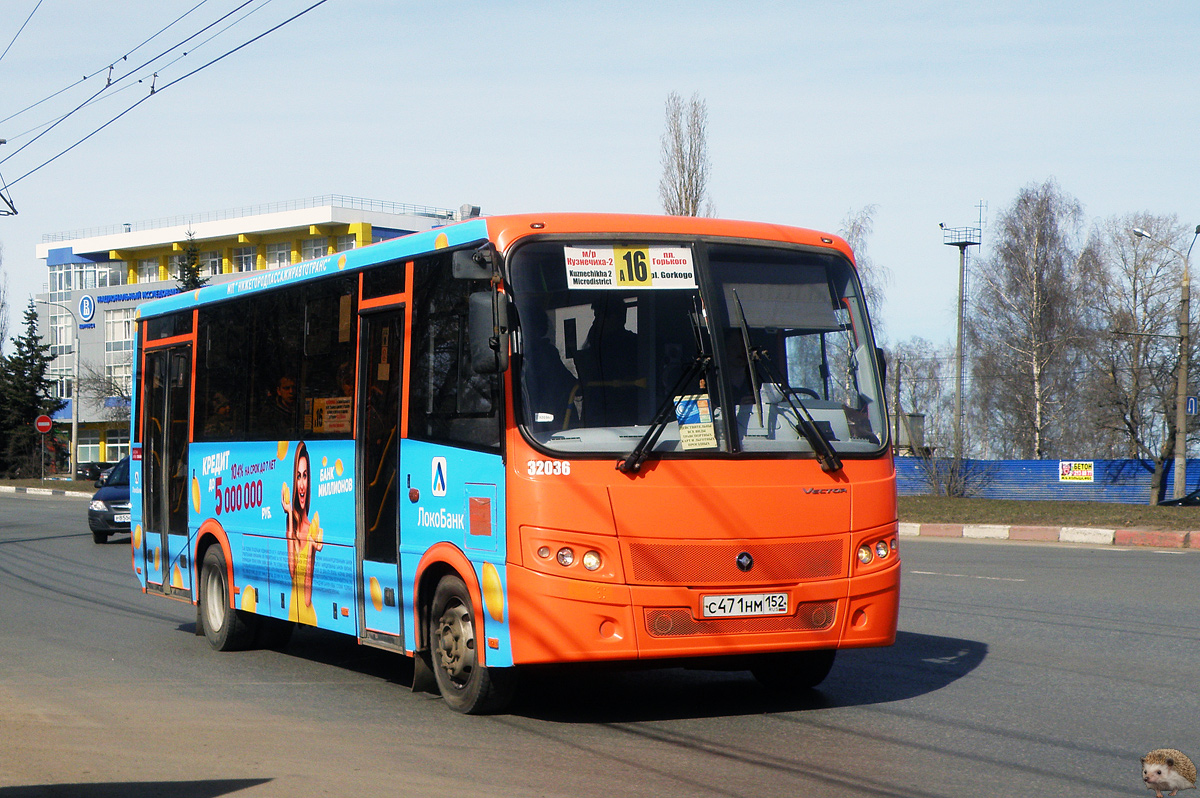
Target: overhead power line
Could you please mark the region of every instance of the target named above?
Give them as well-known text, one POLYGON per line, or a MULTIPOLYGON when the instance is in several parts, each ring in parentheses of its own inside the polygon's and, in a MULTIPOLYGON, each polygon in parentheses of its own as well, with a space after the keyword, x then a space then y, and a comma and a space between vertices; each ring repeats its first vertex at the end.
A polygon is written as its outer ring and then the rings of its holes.
MULTIPOLYGON (((113 80, 112 72, 115 67, 112 65, 106 68, 109 70, 109 76, 106 81, 105 85, 100 88, 83 102, 59 118, 27 142, 7 156, 0 160, 1 165, 17 155, 25 149, 56 128, 57 126, 83 108, 95 101, 97 97, 111 87, 117 85, 166 55, 182 46, 199 35, 210 29, 241 9, 255 1, 256 0, 246 0, 242 4, 233 9, 186 38, 161 53, 149 59, 138 66, 113 80)), ((143 45, 139 45, 134 51, 130 51, 131 53, 138 49, 143 45)), ((154 93, 153 86, 150 94, 154 93)), ((127 58, 128 54, 122 57, 127 58)), ((280 24, 286 24, 286 21, 280 24)))
POLYGON ((18 30, 9 44, 5 49, 3 53, 0 53, 0 60, 3 60, 15 42, 27 25, 44 0, 39 0, 25 21, 18 30))
MULTIPOLYGON (((318 1, 290 17, 191 71, 157 88, 152 85, 151 92, 109 120, 56 154, 12 181, 5 183, 0 179, 0 192, 12 187, 82 144, 117 121, 152 97, 194 75, 267 36, 324 4, 327 0, 316 0, 318 1)), ((248 0, 229 14, 235 12, 254 0, 248 0)), ((204 30, 210 29, 215 22, 188 39, 193 38, 204 30)), ((167 51, 177 49, 182 43, 167 51)), ((220 19, 228 18, 228 13, 220 19)), ((9 159, 4 158, 0 164, 9 159)), ((126 74, 122 79, 133 73, 126 74)), ((22 147, 28 146, 32 141, 22 147)))
MULTIPOLYGON (((116 59, 110 64, 100 68, 57 91, 0 120, 0 124, 11 120, 92 78, 106 71, 111 71, 116 63, 126 60, 134 53, 182 20, 209 0, 201 0, 196 5, 116 59)), ((49 123, 44 123, 34 128, 35 130, 49 123)), ((10 138, 19 138, 19 136, 10 138)))

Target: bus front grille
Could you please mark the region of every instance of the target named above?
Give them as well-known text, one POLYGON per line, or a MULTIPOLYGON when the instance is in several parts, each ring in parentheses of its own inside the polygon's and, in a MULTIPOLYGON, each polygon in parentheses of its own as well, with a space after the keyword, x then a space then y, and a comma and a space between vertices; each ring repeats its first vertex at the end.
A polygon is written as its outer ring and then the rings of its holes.
POLYGON ((631 581, 636 584, 707 585, 738 585, 790 583, 841 577, 846 575, 844 539, 831 538, 827 539, 776 542, 704 541, 677 543, 635 541, 628 544, 631 581), (738 562, 747 563, 742 554, 748 554, 752 561, 749 568, 743 569, 738 562))
POLYGON ((644 608, 643 612, 646 630, 652 637, 674 637, 698 635, 713 635, 825 630, 833 625, 836 613, 836 601, 801 603, 794 614, 785 616, 766 616, 708 619, 696 619, 688 608, 644 608))

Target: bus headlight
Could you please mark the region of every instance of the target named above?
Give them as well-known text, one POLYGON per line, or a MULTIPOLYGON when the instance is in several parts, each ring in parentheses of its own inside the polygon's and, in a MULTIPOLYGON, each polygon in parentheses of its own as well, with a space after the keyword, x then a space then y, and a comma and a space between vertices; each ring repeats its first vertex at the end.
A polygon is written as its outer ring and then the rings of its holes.
POLYGON ((886 558, 890 552, 888 542, 880 539, 875 545, 875 555, 881 559, 886 558))
POLYGON ((564 547, 559 549, 556 556, 559 564, 565 567, 572 565, 575 559, 574 551, 568 547, 564 547))
POLYGON ((859 562, 864 565, 868 564, 872 561, 874 556, 871 547, 867 545, 862 545, 858 550, 857 555, 859 562))
POLYGON ((582 563, 585 569, 589 571, 596 571, 602 566, 602 557, 597 551, 589 550, 582 556, 582 563))

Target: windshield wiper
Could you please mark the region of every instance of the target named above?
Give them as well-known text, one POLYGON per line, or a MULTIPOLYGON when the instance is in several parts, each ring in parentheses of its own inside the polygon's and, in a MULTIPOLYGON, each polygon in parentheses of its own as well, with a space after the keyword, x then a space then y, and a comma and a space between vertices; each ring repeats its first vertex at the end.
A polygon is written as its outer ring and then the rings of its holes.
POLYGON ((653 447, 675 413, 676 396, 693 379, 702 374, 707 372, 712 362, 712 357, 706 351, 700 326, 700 310, 693 297, 693 313, 689 314, 695 339, 697 354, 692 362, 666 396, 656 412, 646 432, 629 455, 617 461, 616 468, 624 473, 637 473, 653 447))
POLYGON ((755 348, 750 346, 750 336, 740 298, 734 288, 733 294, 738 312, 738 322, 747 353, 752 382, 755 392, 757 410, 760 426, 762 422, 762 408, 756 378, 756 365, 761 365, 769 377, 780 389, 796 417, 793 427, 811 444, 821 469, 825 472, 832 473, 841 470, 843 464, 829 441, 820 430, 804 403, 798 397, 793 401, 793 393, 775 370, 765 348, 755 348))
POLYGON ((707 370, 712 360, 711 356, 701 352, 696 357, 671 390, 658 409, 646 432, 629 455, 617 461, 616 468, 624 473, 636 473, 645 461, 651 448, 656 444, 659 437, 675 414, 676 397, 679 391, 693 379, 707 370))

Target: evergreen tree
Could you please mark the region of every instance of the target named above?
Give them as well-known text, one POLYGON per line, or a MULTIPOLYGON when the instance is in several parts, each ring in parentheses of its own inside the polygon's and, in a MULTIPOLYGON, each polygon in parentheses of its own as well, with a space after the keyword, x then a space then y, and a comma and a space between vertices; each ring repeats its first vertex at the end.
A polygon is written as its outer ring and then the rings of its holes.
POLYGON ((36 417, 43 414, 52 415, 64 406, 65 402, 52 396, 52 380, 47 376, 52 359, 49 345, 42 343, 38 333, 36 309, 31 298, 24 315, 25 332, 19 337, 12 339, 15 351, 9 356, 0 358, 0 469, 10 474, 19 472, 28 475, 39 474, 41 436, 34 427, 36 417))
POLYGON ((177 278, 177 285, 181 292, 197 289, 207 284, 209 279, 201 275, 199 262, 200 250, 195 238, 194 232, 189 230, 187 234, 187 242, 184 247, 177 278))

